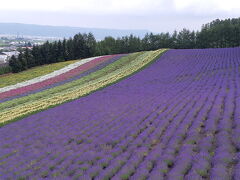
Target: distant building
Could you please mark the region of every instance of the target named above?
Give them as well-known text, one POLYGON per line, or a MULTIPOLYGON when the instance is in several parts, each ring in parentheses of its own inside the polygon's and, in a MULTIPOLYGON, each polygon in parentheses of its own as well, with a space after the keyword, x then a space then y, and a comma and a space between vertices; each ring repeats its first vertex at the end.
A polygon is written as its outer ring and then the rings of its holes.
POLYGON ((21 47, 21 49, 28 49, 30 50, 34 47, 29 47, 25 46, 27 47, 21 47))
POLYGON ((0 64, 2 64, 7 63, 8 57, 6 54, 0 53, 0 64))
POLYGON ((6 55, 10 58, 12 56, 18 57, 19 54, 21 54, 17 51, 11 51, 7 52, 1 52, 6 55))
POLYGON ((16 51, 17 47, 15 46, 10 46, 8 47, 2 47, 1 50, 6 51, 16 51))
POLYGON ((0 53, 0 64, 7 63, 8 63, 8 62, 12 56, 18 57, 19 54, 21 54, 17 51, 12 51, 8 52, 4 52, 0 53))

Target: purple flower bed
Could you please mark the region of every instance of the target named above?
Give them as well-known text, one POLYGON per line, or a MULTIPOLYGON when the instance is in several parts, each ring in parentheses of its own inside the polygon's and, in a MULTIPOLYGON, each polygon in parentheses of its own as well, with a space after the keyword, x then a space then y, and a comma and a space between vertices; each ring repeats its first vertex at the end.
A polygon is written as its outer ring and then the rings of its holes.
POLYGON ((105 179, 205 179, 240 179, 240 90, 240 48, 228 48, 226 49, 185 50, 169 50, 157 61, 145 69, 130 77, 104 89, 91 94, 90 95, 28 117, 0 128, 0 179, 94 179, 98 180, 105 179))

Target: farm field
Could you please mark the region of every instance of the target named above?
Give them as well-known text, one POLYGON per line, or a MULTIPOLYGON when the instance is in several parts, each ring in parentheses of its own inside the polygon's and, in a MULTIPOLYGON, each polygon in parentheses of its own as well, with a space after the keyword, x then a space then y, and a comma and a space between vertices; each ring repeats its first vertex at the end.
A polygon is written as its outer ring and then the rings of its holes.
POLYGON ((44 179, 129 180, 142 180, 146 179, 155 180, 176 180, 180 179, 195 180, 207 179, 220 180, 240 179, 240 57, 240 48, 224 48, 226 49, 164 50, 148 51, 129 54, 97 57, 68 71, 50 76, 43 80, 27 81, 20 85, 9 84, 0 87, 0 122, 2 126, 0 130, 0 179, 44 179), (6 124, 14 120, 18 121, 6 124))
MULTIPOLYGON (((115 82, 133 73, 151 62, 165 50, 158 50, 156 51, 152 51, 133 53, 119 59, 117 58, 114 62, 99 70, 95 69, 96 71, 88 75, 81 78, 81 74, 87 70, 89 70, 89 66, 91 63, 95 64, 103 59, 108 59, 109 56, 85 59, 86 63, 82 64, 80 60, 81 65, 67 72, 50 74, 28 81, 11 86, 4 87, 0 89, 0 97, 2 100, 0 106, 0 123, 3 125, 8 122, 21 118, 26 115, 66 102, 88 94, 91 92, 115 82), (19 96, 8 99, 4 99, 8 96, 22 94, 19 96), (78 76, 71 79, 72 75, 76 75, 80 73, 80 78, 78 76), (66 78, 70 78, 69 81, 64 82, 66 78), (31 92, 39 88, 40 91, 31 92), (64 83, 59 84, 59 80, 64 83), (47 87, 49 85, 53 85, 54 86, 47 87)), ((60 69, 58 72, 63 70, 60 69)))
POLYGON ((45 75, 52 72, 60 69, 75 62, 77 62, 77 60, 72 60, 74 61, 69 61, 63 62, 47 65, 42 66, 33 68, 23 72, 21 72, 17 74, 9 74, 5 75, 2 77, 0 76, 1 79, 0 88, 7 86, 12 85, 28 80, 41 76, 45 75))

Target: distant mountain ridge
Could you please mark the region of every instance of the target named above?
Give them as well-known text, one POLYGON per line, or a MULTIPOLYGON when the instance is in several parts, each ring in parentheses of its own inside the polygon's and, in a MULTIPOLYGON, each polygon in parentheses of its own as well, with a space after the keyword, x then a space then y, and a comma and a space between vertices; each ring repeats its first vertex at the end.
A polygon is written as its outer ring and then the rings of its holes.
POLYGON ((68 38, 73 36, 78 33, 87 33, 92 32, 97 40, 101 40, 105 37, 107 36, 111 36, 115 38, 124 36, 132 34, 136 36, 138 36, 142 38, 145 34, 151 32, 147 30, 130 30, 114 29, 94 28, 71 27, 65 26, 60 26, 40 25, 31 24, 11 23, 0 23, 0 34, 16 35, 25 36, 34 36, 51 37, 68 38))

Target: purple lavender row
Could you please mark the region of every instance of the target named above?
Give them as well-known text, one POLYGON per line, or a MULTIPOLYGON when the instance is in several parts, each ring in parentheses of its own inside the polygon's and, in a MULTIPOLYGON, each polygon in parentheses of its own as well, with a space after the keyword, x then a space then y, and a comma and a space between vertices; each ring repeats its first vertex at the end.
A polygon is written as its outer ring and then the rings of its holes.
POLYGON ((142 71, 118 83, 90 95, 31 116, 22 120, 8 125, 0 129, 0 177, 4 179, 8 178, 13 179, 21 178, 40 179, 46 178, 51 179, 159 179, 200 179, 209 178, 216 179, 220 177, 239 179, 239 140, 238 136, 240 127, 239 114, 236 108, 240 106, 239 94, 239 64, 240 60, 239 47, 219 50, 212 49, 200 50, 170 50, 155 63, 142 71), (218 175, 219 169, 223 176, 218 175))

